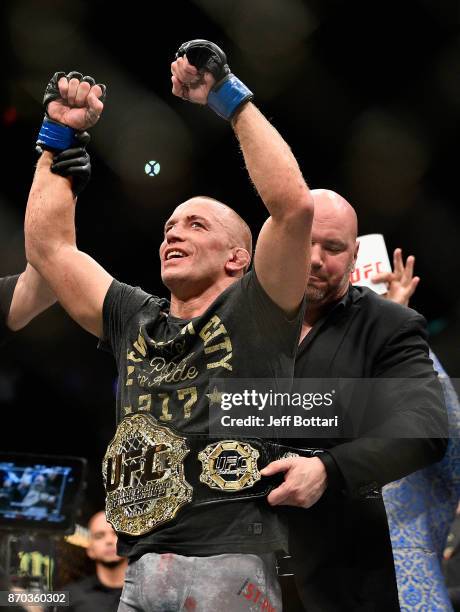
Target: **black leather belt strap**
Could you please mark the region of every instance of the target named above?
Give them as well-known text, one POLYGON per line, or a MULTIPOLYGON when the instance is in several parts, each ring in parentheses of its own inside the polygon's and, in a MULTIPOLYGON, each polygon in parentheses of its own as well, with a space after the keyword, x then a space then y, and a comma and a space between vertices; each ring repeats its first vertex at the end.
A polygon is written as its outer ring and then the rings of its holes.
POLYGON ((252 438, 210 438, 208 434, 184 434, 160 423, 148 413, 138 412, 124 418, 119 424, 115 435, 108 447, 103 462, 103 472, 107 494, 106 501, 106 516, 117 531, 135 536, 142 535, 173 519, 181 508, 186 506, 262 498, 283 481, 283 473, 273 477, 262 477, 259 471, 273 461, 285 457, 300 456, 311 457, 325 451, 318 449, 299 449, 278 444, 268 439, 252 438))
POLYGON ((193 495, 192 504, 197 505, 226 501, 265 498, 271 490, 283 483, 283 473, 270 477, 261 477, 252 484, 245 485, 239 488, 237 483, 234 489, 220 488, 216 481, 220 482, 224 486, 223 482, 228 478, 228 482, 235 482, 237 470, 242 476, 241 481, 245 480, 245 470, 256 474, 272 461, 293 456, 313 457, 325 451, 316 448, 300 449, 275 443, 269 440, 257 438, 229 438, 225 440, 218 438, 213 438, 203 434, 186 434, 186 444, 190 451, 184 459, 185 480, 193 487, 193 495), (250 448, 260 455, 254 460, 245 457, 250 448), (208 456, 207 460, 200 460, 199 455, 204 452, 208 456), (208 474, 208 483, 201 481, 208 474), (215 449, 210 453, 204 449, 215 449))

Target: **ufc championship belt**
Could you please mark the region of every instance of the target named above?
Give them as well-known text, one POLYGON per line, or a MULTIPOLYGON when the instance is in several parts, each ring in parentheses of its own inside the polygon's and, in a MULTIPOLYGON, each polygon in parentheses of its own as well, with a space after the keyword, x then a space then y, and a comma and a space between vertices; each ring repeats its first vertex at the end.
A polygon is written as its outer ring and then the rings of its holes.
POLYGON ((103 475, 106 492, 106 517, 116 531, 135 536, 144 535, 159 526, 175 518, 180 509, 188 504, 201 505, 233 500, 242 500, 266 497, 271 490, 282 482, 282 475, 262 479, 259 470, 272 461, 283 457, 304 456, 310 457, 323 451, 319 449, 294 449, 256 438, 216 440, 205 434, 193 434, 181 435, 170 427, 159 425, 156 419, 148 413, 137 413, 126 417, 120 422, 115 436, 108 446, 103 462, 103 475))

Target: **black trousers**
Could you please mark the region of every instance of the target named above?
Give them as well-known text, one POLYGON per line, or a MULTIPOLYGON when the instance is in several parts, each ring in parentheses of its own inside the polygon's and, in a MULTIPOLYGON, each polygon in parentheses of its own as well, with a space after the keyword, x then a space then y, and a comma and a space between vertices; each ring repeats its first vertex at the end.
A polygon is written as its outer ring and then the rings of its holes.
MULTIPOLYGON (((286 508, 286 517, 289 525, 290 539, 290 552, 293 558, 292 564, 299 597, 306 612, 400 612, 392 549, 385 509, 382 498, 354 500, 335 497, 327 492, 311 509, 286 508)), ((286 606, 286 612, 300 612, 299 604, 292 594, 286 593, 286 605, 293 605, 292 611, 286 606)), ((292 580, 284 589, 292 590, 292 580)))

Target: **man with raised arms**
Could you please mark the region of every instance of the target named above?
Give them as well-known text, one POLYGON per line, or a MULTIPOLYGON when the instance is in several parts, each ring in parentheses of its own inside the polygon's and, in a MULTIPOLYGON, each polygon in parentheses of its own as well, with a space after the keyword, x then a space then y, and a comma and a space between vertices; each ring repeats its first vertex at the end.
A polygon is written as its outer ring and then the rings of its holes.
MULTIPOLYGON (((248 172, 269 214, 258 238, 253 270, 247 272, 251 259, 251 235, 247 224, 229 207, 208 197, 193 197, 177 207, 166 222, 160 252, 162 281, 172 294, 170 302, 116 280, 75 244, 74 199, 67 179, 50 174, 51 153, 45 152, 39 161, 29 199, 26 221, 27 257, 48 282, 69 314, 113 353, 118 365, 117 430, 103 461, 107 493, 106 511, 119 536, 119 553, 131 559, 119 610, 143 610, 216 609, 247 610, 252 600, 277 610, 281 607, 273 553, 286 545, 286 533, 277 513, 266 502, 271 479, 261 479, 259 469, 277 456, 266 456, 263 444, 241 440, 213 441, 208 432, 211 382, 214 378, 292 378, 303 313, 302 307, 308 274, 313 204, 311 195, 289 146, 251 101, 252 93, 228 68, 225 55, 215 44, 199 40, 183 44, 171 66, 173 95, 209 107, 230 123, 241 147, 248 172)), ((92 127, 103 110, 103 87, 78 73, 56 73, 44 94, 47 117, 40 133, 46 142, 48 131, 63 149, 74 131, 92 127)))

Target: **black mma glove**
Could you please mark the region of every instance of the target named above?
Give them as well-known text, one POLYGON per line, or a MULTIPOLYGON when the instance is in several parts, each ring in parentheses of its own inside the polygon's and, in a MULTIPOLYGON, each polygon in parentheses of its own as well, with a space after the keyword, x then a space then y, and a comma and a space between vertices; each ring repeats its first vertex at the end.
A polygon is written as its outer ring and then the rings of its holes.
MULTIPOLYGON (((46 88, 43 100, 43 104, 45 109, 45 117, 39 133, 36 145, 37 152, 41 154, 45 150, 49 150, 53 152, 59 152, 71 148, 79 147, 78 141, 75 137, 80 131, 67 126, 50 118, 47 111, 49 102, 60 99, 60 94, 58 86, 58 82, 63 75, 69 80, 76 77, 78 80, 88 82, 91 86, 95 85, 95 80, 89 76, 83 76, 80 72, 72 71, 66 75, 64 72, 56 72, 49 82, 46 88)), ((106 88, 104 84, 99 84, 102 90, 102 95, 100 99, 102 102, 105 100, 106 88)))
POLYGON ((216 81, 208 96, 207 104, 218 115, 228 120, 232 118, 240 107, 253 98, 253 93, 230 71, 225 53, 215 44, 206 40, 196 39, 182 44, 176 54, 176 58, 186 55, 189 62, 197 68, 199 72, 206 71, 213 75, 216 81))
POLYGON ((90 179, 91 173, 91 166, 90 157, 85 148, 90 139, 88 132, 79 132, 74 135, 77 142, 77 146, 63 151, 54 155, 51 171, 64 177, 72 177, 72 190, 76 198, 83 191, 90 179))

